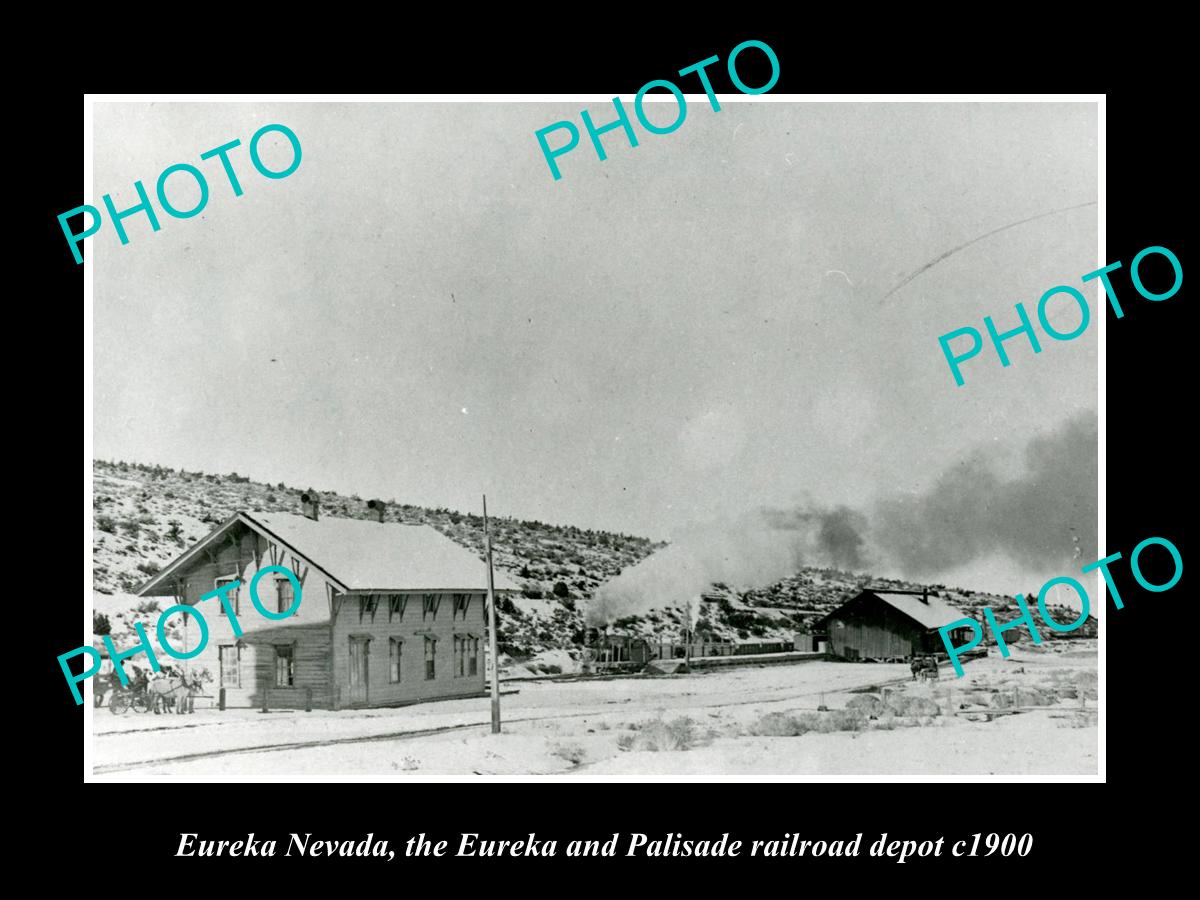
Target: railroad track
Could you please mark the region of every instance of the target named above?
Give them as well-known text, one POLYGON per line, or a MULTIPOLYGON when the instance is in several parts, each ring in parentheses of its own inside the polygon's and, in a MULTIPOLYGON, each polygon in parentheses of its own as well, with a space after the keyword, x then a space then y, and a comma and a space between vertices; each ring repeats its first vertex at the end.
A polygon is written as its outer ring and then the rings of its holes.
MULTIPOLYGON (((490 726, 490 719, 481 719, 476 722, 340 738, 325 738, 194 752, 121 763, 93 766, 93 775, 110 774, 206 759, 261 753, 282 752, 361 743, 413 740, 458 732, 466 732, 490 726)), ((850 684, 830 689, 807 690, 782 696, 757 694, 740 699, 679 708, 678 713, 682 715, 690 709, 710 709, 749 705, 756 702, 763 705, 788 702, 825 695, 830 696, 870 688, 877 688, 909 681, 909 676, 890 679, 866 679, 860 684, 850 684)), ((616 712, 612 707, 621 705, 621 701, 609 701, 604 704, 578 712, 520 716, 505 718, 506 723, 517 723, 585 718, 616 712)), ((649 709, 638 707, 642 715, 654 715, 654 706, 651 701, 649 709)))

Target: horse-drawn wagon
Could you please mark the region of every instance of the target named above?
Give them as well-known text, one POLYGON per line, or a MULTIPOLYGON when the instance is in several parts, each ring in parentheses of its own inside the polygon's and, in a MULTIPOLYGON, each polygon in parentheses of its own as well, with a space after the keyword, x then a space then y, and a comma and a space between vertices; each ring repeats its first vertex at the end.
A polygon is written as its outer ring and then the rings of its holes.
POLYGON ((135 666, 132 677, 127 676, 129 682, 123 685, 114 670, 97 676, 95 687, 95 706, 101 706, 107 694, 110 712, 116 715, 123 715, 131 709, 140 713, 152 711, 156 714, 174 712, 181 714, 194 712, 194 697, 203 693, 203 683, 211 678, 207 670, 180 672, 168 666, 149 678, 141 669, 135 666))

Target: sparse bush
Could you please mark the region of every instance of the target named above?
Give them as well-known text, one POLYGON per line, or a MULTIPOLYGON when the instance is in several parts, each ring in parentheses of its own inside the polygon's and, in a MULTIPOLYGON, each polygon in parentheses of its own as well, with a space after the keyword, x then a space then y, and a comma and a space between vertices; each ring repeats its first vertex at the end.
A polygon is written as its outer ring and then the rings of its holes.
POLYGON ((886 707, 881 698, 872 694, 863 694, 851 698, 847 703, 847 708, 858 710, 869 716, 877 716, 884 712, 886 707))
POLYGON ((638 727, 636 735, 632 736, 628 746, 622 746, 622 741, 618 739, 618 745, 625 749, 641 750, 654 752, 663 751, 688 750, 699 744, 704 738, 697 730, 692 720, 686 717, 679 717, 668 722, 660 719, 641 723, 638 727))
POLYGON ((751 723, 748 729, 749 734, 759 736, 789 737, 803 735, 808 729, 795 717, 781 713, 770 713, 751 723))
POLYGON ((95 518, 95 525, 98 530, 115 534, 117 529, 117 523, 112 516, 106 515, 102 515, 95 518))
POLYGON ((886 705, 896 716, 934 716, 942 714, 939 705, 929 698, 916 696, 908 696, 901 694, 892 694, 887 698, 886 705))
POLYGON ((1045 706, 1053 703, 1057 700, 1052 694, 1048 694, 1036 688, 1028 687, 1018 687, 1014 693, 1018 705, 1023 706, 1045 706))
POLYGON ((550 752, 554 755, 568 762, 573 766, 579 766, 586 758, 586 752, 583 747, 577 744, 559 744, 552 748, 550 752))
POLYGON ((151 561, 147 561, 138 564, 137 569, 147 575, 152 576, 156 575, 161 571, 161 567, 157 564, 151 561))
POLYGON ((568 586, 563 581, 559 581, 554 584, 553 593, 556 597, 564 598, 562 597, 568 597, 570 593, 568 586))
POLYGON ((101 613, 93 612, 93 631, 95 635, 105 635, 111 633, 111 624, 109 618, 105 615, 101 613))
POLYGON ((865 726, 867 717, 857 710, 844 709, 829 711, 826 721, 830 724, 829 731, 861 731, 865 726))
POLYGON ((861 731, 867 724, 867 716, 858 709, 846 709, 826 712, 803 712, 797 715, 790 715, 779 713, 770 713, 750 725, 748 730, 750 734, 764 736, 799 736, 809 732, 828 733, 843 731, 861 731))

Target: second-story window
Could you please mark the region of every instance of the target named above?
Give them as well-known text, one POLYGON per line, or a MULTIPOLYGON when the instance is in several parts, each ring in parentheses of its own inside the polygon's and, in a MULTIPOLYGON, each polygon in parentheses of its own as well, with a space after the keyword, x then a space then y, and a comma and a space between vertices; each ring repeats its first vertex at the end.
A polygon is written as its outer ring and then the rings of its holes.
POLYGON ((401 594, 399 595, 389 595, 389 622, 394 621, 403 621, 403 619, 408 599, 406 595, 401 594))
POLYGON ((436 619, 438 608, 440 601, 440 594, 432 593, 423 594, 423 620, 431 620, 436 619))
POLYGON ((286 578, 276 578, 277 598, 277 613, 285 613, 290 609, 294 600, 294 592, 292 582, 286 578))
MULTIPOLYGON (((223 594, 232 609, 235 616, 240 615, 239 603, 240 585, 223 594)), ((229 576, 215 579, 214 585, 215 589, 219 589, 232 582, 238 581, 237 576, 229 576)), ((221 602, 221 596, 215 598, 211 598, 217 600, 220 610, 219 615, 226 616, 225 604, 221 602)))
POLYGON ((471 600, 471 595, 464 593, 457 593, 453 595, 453 619, 466 621, 471 600))

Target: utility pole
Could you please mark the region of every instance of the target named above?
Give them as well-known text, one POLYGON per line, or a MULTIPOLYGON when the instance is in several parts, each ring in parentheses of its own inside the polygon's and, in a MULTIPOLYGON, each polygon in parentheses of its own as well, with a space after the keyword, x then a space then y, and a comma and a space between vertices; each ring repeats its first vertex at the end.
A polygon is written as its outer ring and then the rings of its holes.
POLYGON ((483 495, 483 510, 487 567, 487 599, 489 626, 489 652, 492 665, 491 686, 491 732, 498 735, 501 729, 498 672, 498 648, 496 626, 496 613, 492 554, 486 504, 486 495, 483 495))
POLYGON ((686 600, 683 606, 684 637, 685 643, 685 667, 690 670, 691 654, 691 621, 690 604, 686 600))

